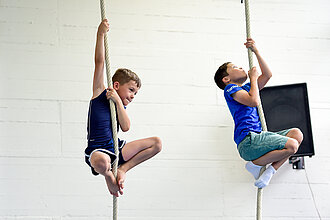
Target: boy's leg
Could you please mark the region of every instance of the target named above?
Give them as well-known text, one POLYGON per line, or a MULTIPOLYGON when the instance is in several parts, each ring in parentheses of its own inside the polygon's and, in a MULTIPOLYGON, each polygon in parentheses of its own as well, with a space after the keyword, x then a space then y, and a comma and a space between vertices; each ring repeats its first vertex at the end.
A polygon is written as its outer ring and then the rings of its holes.
MULTIPOLYGON (((295 128, 294 128, 290 130, 286 136, 295 140, 298 142, 298 146, 296 151, 295 152, 297 151, 300 145, 303 140, 303 134, 299 129, 295 128)), ((273 162, 272 165, 276 170, 279 169, 280 166, 287 160, 288 160, 291 155, 279 161, 273 162)))
POLYGON ((287 158, 295 153, 298 149, 299 145, 298 141, 292 138, 289 138, 284 147, 282 150, 274 150, 269 152, 255 160, 251 161, 255 164, 260 166, 264 166, 270 163, 282 161, 283 159, 287 158))
POLYGON ((294 141, 292 142, 289 138, 285 146, 288 148, 284 148, 281 150, 274 150, 269 152, 255 160, 251 161, 248 162, 245 166, 246 169, 253 175, 256 180, 259 178, 261 168, 266 165, 270 163, 272 163, 272 165, 275 170, 276 171, 290 156, 296 152, 292 149, 288 149, 292 146, 294 146, 294 141))
POLYGON ((95 151, 91 156, 90 162, 95 171, 104 176, 105 178, 108 189, 111 195, 118 197, 118 190, 120 194, 123 194, 122 190, 120 189, 114 176, 111 170, 111 163, 110 156, 104 153, 99 151, 95 151))
MULTIPOLYGON (((286 136, 290 138, 286 143, 284 148, 282 151, 286 149, 292 149, 287 152, 291 152, 289 155, 277 161, 274 161, 265 171, 255 182, 255 186, 259 187, 257 188, 262 188, 268 185, 272 177, 279 168, 279 167, 283 165, 284 162, 288 160, 288 158, 294 154, 298 149, 303 139, 303 135, 301 131, 298 129, 294 128, 290 130, 286 136), (293 151, 293 152, 290 151, 294 150, 293 151)), ((273 154, 270 158, 274 156, 274 152, 273 154)), ((273 151, 268 153, 268 154, 273 152, 275 151, 273 151)), ((263 157, 267 155, 267 154, 263 156, 261 157, 263 157)), ((257 160, 260 159, 259 157, 257 160)))
POLYGON ((271 165, 267 167, 267 168, 260 176, 255 182, 254 185, 259 188, 263 188, 268 185, 272 177, 276 172, 279 167, 292 155, 297 151, 298 147, 298 142, 294 139, 290 138, 286 143, 284 148, 281 150, 276 150, 272 151, 253 161, 251 161, 255 164, 259 165, 264 166, 270 163, 272 163, 271 165))
POLYGON ((126 162, 119 167, 117 171, 117 181, 121 190, 123 189, 124 185, 123 185, 125 180, 126 172, 144 161, 149 159, 161 151, 162 145, 160 138, 156 137, 149 137, 151 138, 147 138, 134 141, 127 143, 122 150, 122 154, 123 158, 126 162))
POLYGON ((272 163, 273 167, 277 170, 290 156, 297 152, 298 149, 303 139, 303 135, 301 131, 297 128, 293 128, 285 135, 289 138, 284 147, 282 150, 277 150, 271 151, 257 159, 252 161, 253 163, 257 165, 264 166, 270 163, 272 163))

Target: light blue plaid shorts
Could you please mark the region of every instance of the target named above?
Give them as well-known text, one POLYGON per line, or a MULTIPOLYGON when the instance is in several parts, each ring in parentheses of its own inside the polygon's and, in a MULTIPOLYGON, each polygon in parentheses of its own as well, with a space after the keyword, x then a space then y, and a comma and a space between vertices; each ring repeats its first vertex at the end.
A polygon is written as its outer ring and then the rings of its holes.
POLYGON ((288 129, 276 132, 262 131, 261 133, 249 132, 249 134, 239 143, 238 148, 239 153, 241 157, 242 158, 247 161, 252 161, 262 156, 271 151, 275 150, 279 150, 283 149, 288 139, 288 137, 286 136, 291 129, 288 129))

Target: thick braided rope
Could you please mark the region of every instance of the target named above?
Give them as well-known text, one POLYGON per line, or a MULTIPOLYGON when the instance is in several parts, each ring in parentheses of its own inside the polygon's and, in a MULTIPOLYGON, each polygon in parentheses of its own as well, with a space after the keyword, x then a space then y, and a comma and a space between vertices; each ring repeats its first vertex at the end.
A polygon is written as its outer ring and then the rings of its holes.
MULTIPOLYGON (((251 38, 250 29, 250 15, 249 4, 249 0, 245 0, 245 7, 246 27, 246 32, 247 38, 251 38)), ((257 220, 261 220, 262 218, 262 188, 258 188, 257 199, 257 214, 256 218, 257 220)), ((263 131, 267 131, 267 127, 263 111, 261 102, 259 99, 258 111, 262 127, 263 131)), ((249 66, 250 70, 253 66, 253 55, 251 50, 249 47, 248 52, 249 66)), ((263 166, 259 175, 260 175, 264 172, 266 167, 265 166, 263 166)))
MULTIPOLYGON (((110 105, 111 118, 114 144, 115 154, 117 155, 117 159, 115 160, 113 164, 112 171, 116 179, 117 176, 118 158, 119 151, 118 150, 117 125, 116 114, 116 110, 114 102, 110 99, 109 101, 110 105)), ((106 33, 104 38, 105 52, 105 56, 106 70, 108 87, 112 87, 112 79, 110 71, 110 65, 109 50, 108 37, 106 33)), ((117 201, 117 197, 113 195, 113 220, 117 220, 117 206, 118 208, 117 201)), ((102 21, 106 19, 105 6, 104 0, 100 0, 101 13, 101 17, 102 21)))

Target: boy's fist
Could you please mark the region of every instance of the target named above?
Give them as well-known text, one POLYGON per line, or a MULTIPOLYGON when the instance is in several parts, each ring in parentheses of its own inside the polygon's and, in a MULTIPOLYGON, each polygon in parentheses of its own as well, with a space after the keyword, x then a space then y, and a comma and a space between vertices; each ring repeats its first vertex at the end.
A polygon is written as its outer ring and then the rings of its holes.
POLYGON ((252 69, 248 71, 248 74, 250 79, 257 78, 258 77, 258 73, 256 67, 252 67, 252 69))
POLYGON ((111 88, 107 88, 106 96, 108 100, 110 99, 114 101, 115 103, 119 103, 120 99, 121 100, 118 94, 115 89, 111 88))
POLYGON ((247 38, 247 42, 243 44, 247 47, 245 48, 250 48, 254 53, 258 52, 255 42, 252 38, 247 38))
POLYGON ((98 28, 98 33, 100 34, 104 34, 109 31, 109 24, 107 19, 104 19, 100 24, 98 28))

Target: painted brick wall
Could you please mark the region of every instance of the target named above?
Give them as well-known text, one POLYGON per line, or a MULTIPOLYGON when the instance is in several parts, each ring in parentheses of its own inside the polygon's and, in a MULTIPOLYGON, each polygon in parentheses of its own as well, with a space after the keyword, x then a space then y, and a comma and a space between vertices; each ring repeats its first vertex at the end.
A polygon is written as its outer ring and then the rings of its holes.
MULTIPOLYGON (((119 199, 119 219, 170 220, 222 220, 255 219, 256 189, 253 185, 253 178, 244 170, 244 162, 239 157, 232 139, 233 133, 233 123, 221 91, 214 84, 213 75, 219 65, 229 60, 248 68, 247 53, 243 45, 245 37, 244 7, 239 0, 129 0, 111 0, 107 11, 111 26, 110 39, 112 72, 121 67, 130 68, 139 74, 143 84, 139 94, 127 110, 131 118, 131 131, 118 135, 128 141, 149 136, 160 136, 163 142, 163 151, 154 158, 129 172, 127 176, 125 195, 119 199)), ((83 151, 86 144, 86 123, 88 103, 91 96, 91 87, 96 30, 100 20, 99 1, 83 0, 26 0, 0 0, 0 220, 104 220, 112 217, 112 198, 108 195, 103 178, 92 176, 83 160, 83 151)), ((262 0, 252 0, 251 4, 252 34, 263 56, 275 74, 268 85, 274 85, 307 82, 308 88, 316 157, 306 159, 306 170, 293 170, 287 162, 274 177, 270 185, 264 190, 263 209, 264 219, 330 220, 330 169, 327 164, 330 158, 329 133, 330 96, 328 91, 330 50, 330 2, 325 0, 306 1, 262 0)))

